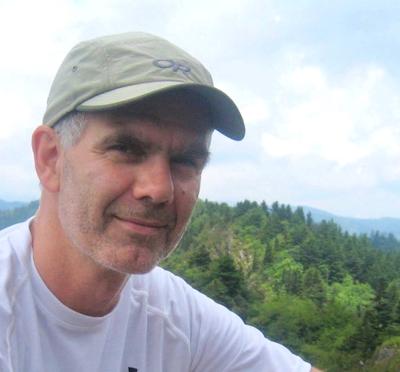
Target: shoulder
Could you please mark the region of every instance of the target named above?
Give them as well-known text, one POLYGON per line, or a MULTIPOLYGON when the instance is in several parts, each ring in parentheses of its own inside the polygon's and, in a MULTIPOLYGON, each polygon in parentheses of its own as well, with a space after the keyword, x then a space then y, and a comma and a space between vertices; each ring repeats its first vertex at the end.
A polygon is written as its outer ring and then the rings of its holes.
POLYGON ((131 289, 133 295, 136 299, 140 298, 151 308, 161 313, 185 334, 189 340, 192 357, 192 371, 208 370, 229 371, 267 370, 272 371, 310 371, 310 365, 279 344, 270 341, 264 337, 260 331, 246 324, 235 314, 193 288, 181 278, 161 268, 155 268, 152 272, 132 278, 131 289))
POLYGON ((15 308, 19 297, 28 279, 28 270, 30 255, 31 238, 29 228, 29 221, 12 226, 0 231, 0 327, 0 334, 7 336, 0 339, 0 367, 2 357, 6 358, 5 350, 7 350, 10 335, 14 328, 15 316, 15 308))
POLYGON ((30 256, 30 249, 32 241, 29 225, 31 219, 26 221, 6 228, 0 231, 0 264, 3 269, 0 273, 7 268, 16 268, 19 264, 24 265, 28 264, 28 259, 30 256))
POLYGON ((30 223, 33 218, 32 218, 20 223, 12 225, 0 230, 0 244, 4 244, 7 241, 13 241, 14 243, 19 241, 27 243, 27 240, 31 241, 31 236, 29 228, 30 223))
POLYGON ((12 303, 13 299, 17 296, 22 284, 27 280, 27 274, 30 260, 31 244, 31 237, 29 227, 29 220, 27 221, 10 227, 1 231, 0 232, 0 309, 3 311, 11 311, 12 303))

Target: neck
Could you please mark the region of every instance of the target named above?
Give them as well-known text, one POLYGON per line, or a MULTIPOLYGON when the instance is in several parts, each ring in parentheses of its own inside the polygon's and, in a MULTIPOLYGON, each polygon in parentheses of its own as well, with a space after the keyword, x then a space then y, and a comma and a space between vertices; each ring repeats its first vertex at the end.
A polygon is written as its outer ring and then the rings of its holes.
POLYGON ((100 266, 91 259, 72 247, 62 232, 56 213, 44 213, 42 207, 46 209, 46 205, 41 206, 31 225, 33 256, 36 267, 42 279, 51 292, 66 306, 80 313, 91 316, 104 316, 114 308, 118 302, 120 294, 128 278, 128 274, 122 274, 100 266))

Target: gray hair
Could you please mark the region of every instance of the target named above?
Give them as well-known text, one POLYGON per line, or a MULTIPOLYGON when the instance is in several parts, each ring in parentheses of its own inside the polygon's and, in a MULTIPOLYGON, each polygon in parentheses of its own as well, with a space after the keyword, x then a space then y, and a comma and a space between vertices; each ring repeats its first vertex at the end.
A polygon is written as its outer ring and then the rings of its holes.
POLYGON ((78 143, 86 127, 87 121, 87 117, 85 113, 75 111, 68 114, 63 117, 55 124, 53 128, 60 140, 61 144, 64 148, 68 148, 73 146, 78 143))

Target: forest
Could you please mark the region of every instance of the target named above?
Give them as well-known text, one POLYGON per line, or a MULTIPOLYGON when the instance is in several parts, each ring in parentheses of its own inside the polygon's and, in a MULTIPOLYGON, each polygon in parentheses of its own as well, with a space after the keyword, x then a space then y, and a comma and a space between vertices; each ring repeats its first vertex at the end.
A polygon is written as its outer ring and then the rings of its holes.
POLYGON ((164 262, 163 266, 186 279, 193 286, 239 314, 246 322, 259 328, 269 339, 282 343, 294 352, 327 371, 400 371, 400 253, 399 242, 391 235, 387 236, 375 232, 369 236, 365 235, 355 236, 342 231, 338 225, 330 221, 314 223, 310 214, 305 216, 301 207, 294 210, 289 206, 276 202, 269 206, 248 201, 240 202, 235 207, 207 201, 199 201, 190 225, 177 250, 164 262))
MULTIPOLYGON (((301 208, 293 209, 289 206, 276 202, 270 205, 248 201, 239 202, 234 206, 205 200, 198 202, 187 230, 177 250, 161 265, 182 277, 193 286, 234 311, 248 323, 257 327, 270 339, 281 343, 316 366, 327 371, 400 371, 400 244, 393 235, 387 235, 374 232, 369 235, 350 235, 332 221, 314 222, 310 214, 305 215, 301 208)), ((34 213, 38 206, 38 202, 31 202, 28 206, 0 212, 0 228, 22 221, 34 213)))

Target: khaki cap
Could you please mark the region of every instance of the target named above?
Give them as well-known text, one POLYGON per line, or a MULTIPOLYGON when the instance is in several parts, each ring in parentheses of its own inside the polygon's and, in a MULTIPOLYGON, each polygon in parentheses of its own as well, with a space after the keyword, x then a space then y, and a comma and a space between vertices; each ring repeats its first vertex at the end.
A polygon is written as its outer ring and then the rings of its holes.
POLYGON ((189 92, 193 92, 203 97, 209 106, 212 118, 212 126, 225 135, 235 140, 240 140, 244 137, 245 129, 242 117, 235 103, 223 92, 214 87, 211 75, 202 64, 186 52, 167 41, 156 36, 144 33, 133 32, 102 37, 80 43, 71 50, 62 63, 52 84, 47 102, 47 107, 43 120, 46 125, 52 126, 66 114, 75 110, 83 112, 97 111, 117 108, 161 92, 182 89, 189 92))

